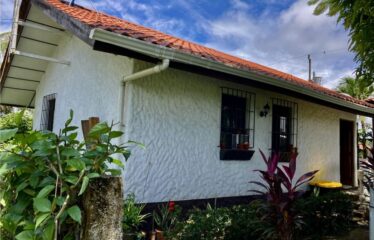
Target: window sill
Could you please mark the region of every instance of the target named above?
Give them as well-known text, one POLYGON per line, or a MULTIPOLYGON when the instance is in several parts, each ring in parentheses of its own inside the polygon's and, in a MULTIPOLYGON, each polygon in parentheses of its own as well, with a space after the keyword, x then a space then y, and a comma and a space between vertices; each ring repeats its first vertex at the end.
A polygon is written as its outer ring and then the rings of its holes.
POLYGON ((221 149, 220 152, 220 160, 235 161, 250 161, 253 156, 255 151, 253 150, 232 149, 231 149, 221 149))

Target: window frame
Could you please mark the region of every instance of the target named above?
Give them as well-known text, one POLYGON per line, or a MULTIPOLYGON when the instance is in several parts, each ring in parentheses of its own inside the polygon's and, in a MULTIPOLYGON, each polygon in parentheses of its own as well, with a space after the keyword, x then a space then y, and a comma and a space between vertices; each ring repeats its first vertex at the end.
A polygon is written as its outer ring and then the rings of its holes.
POLYGON ((220 160, 249 160, 252 158, 254 151, 253 151, 255 140, 254 136, 255 134, 255 118, 256 94, 247 91, 225 87, 221 87, 220 135, 220 160), (224 127, 224 118, 228 119, 228 123, 229 127, 224 127), (233 128, 236 124, 236 126, 241 125, 237 129, 233 128), (235 108, 238 106, 243 109, 241 114, 239 107, 235 108), (229 110, 227 112, 227 106, 229 106, 229 110), (244 117, 240 116, 244 113, 244 117), (227 101, 225 105, 224 101, 227 101))
POLYGON ((270 151, 273 153, 280 153, 281 157, 281 162, 289 162, 289 158, 292 152, 297 152, 298 140, 298 103, 289 101, 282 99, 272 98, 272 118, 271 125, 272 123, 271 132, 271 146, 270 151), (286 120, 284 127, 287 131, 281 131, 281 121, 282 117, 287 119, 286 120), (282 144, 281 141, 282 136, 286 136, 287 138, 286 146, 279 146, 282 144), (289 113, 283 113, 287 111, 289 113))
POLYGON ((54 119, 56 103, 56 93, 52 93, 54 94, 50 94, 43 97, 42 112, 41 114, 40 129, 41 130, 53 131, 54 123, 54 119))

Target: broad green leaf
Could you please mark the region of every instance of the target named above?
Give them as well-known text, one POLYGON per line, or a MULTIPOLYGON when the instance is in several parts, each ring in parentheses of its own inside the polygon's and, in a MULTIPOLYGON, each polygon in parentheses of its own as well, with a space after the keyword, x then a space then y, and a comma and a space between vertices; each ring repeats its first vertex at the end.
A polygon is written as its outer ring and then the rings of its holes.
POLYGON ((78 151, 72 148, 66 148, 61 151, 61 155, 67 157, 78 157, 80 155, 78 151))
POLYGON ((33 201, 34 199, 34 204, 33 204, 35 209, 38 211, 43 212, 50 212, 51 210, 51 203, 48 199, 44 198, 34 198, 33 201))
POLYGON ((2 143, 10 139, 15 136, 18 130, 18 128, 14 128, 16 129, 6 129, 0 130, 0 143, 2 143))
POLYGON ((2 164, 1 163, 0 172, 0 177, 1 177, 10 171, 10 168, 9 170, 6 163, 2 164))
POLYGON ((78 180, 78 177, 73 175, 69 175, 64 178, 65 181, 70 183, 72 184, 76 184, 78 180))
POLYGON ((39 182, 39 177, 38 175, 40 174, 33 174, 29 179, 30 185, 32 188, 36 188, 39 182))
POLYGON ((108 133, 110 130, 110 129, 107 123, 106 122, 102 122, 97 124, 93 127, 92 127, 88 134, 89 137, 97 137, 101 135, 102 134, 108 133))
POLYGON ((22 119, 24 115, 25 109, 22 110, 16 114, 15 118, 15 122, 17 126, 20 126, 22 123, 22 119))
POLYGON ((19 192, 26 188, 29 184, 27 184, 29 183, 25 181, 23 182, 19 185, 18 186, 16 189, 17 192, 19 192))
POLYGON ((86 166, 85 165, 84 161, 83 161, 80 159, 70 159, 66 161, 68 165, 74 169, 81 171, 85 169, 86 166))
POLYGON ((126 143, 133 144, 144 149, 145 149, 145 145, 139 142, 134 141, 130 140, 126 143))
POLYGON ((127 160, 128 160, 131 154, 131 152, 127 150, 124 150, 122 153, 122 154, 127 162, 127 160))
POLYGON ((27 188, 22 191, 24 192, 33 197, 34 197, 36 193, 35 192, 34 190, 27 188))
POLYGON ((81 212, 80 208, 76 205, 75 205, 71 207, 67 210, 68 215, 74 220, 80 224, 81 224, 81 212))
POLYGON ((65 133, 73 131, 79 128, 76 126, 69 126, 65 128, 62 130, 62 133, 65 133))
POLYGON ((86 176, 82 178, 84 179, 83 180, 81 188, 79 192, 78 196, 82 195, 85 191, 87 187, 89 182, 89 178, 86 176))
POLYGON ((117 176, 121 175, 122 171, 118 169, 107 169, 107 172, 110 172, 112 176, 117 176))
POLYGON ((49 193, 55 189, 55 185, 49 185, 45 186, 42 190, 41 189, 37 196, 37 198, 43 198, 47 197, 49 193))
POLYGON ((100 177, 100 174, 96 173, 91 173, 86 176, 91 179, 91 178, 95 178, 100 177))
POLYGON ((39 225, 43 223, 50 215, 50 213, 42 213, 44 214, 39 214, 36 218, 35 229, 37 229, 39 225))
POLYGON ((49 176, 47 177, 46 177, 40 182, 38 187, 43 187, 47 185, 52 185, 54 184, 56 180, 53 178, 49 176))
POLYGON ((60 196, 58 197, 57 198, 56 203, 58 206, 62 206, 65 200, 65 197, 60 196))
POLYGON ((42 238, 44 239, 42 240, 52 240, 54 236, 54 231, 55 225, 53 221, 49 221, 48 225, 46 227, 43 232, 42 238))
POLYGON ((109 134, 109 138, 112 139, 120 137, 123 135, 123 132, 119 131, 111 131, 109 134))
POLYGON ((34 235, 33 232, 34 231, 24 231, 15 236, 16 239, 19 240, 33 240, 34 235))
POLYGON ((124 168, 124 164, 119 160, 117 159, 113 159, 112 162, 113 163, 122 168, 124 168))
POLYGON ((72 234, 72 233, 67 234, 69 235, 64 236, 63 240, 74 240, 75 238, 72 234))
POLYGON ((72 109, 70 109, 69 116, 69 117, 65 123, 65 127, 69 126, 73 119, 74 114, 72 109))

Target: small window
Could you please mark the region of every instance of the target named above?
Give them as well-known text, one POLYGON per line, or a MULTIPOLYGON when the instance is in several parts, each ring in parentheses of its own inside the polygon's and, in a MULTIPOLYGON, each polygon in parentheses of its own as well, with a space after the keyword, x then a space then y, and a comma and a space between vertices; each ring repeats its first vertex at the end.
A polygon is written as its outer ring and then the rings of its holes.
POLYGON ((41 122, 40 129, 42 130, 46 130, 53 131, 54 116, 56 99, 56 94, 49 94, 51 95, 44 96, 43 100, 42 111, 41 122))
POLYGON ((254 126, 255 122, 254 118, 255 100, 255 94, 239 90, 227 88, 222 88, 221 122, 220 159, 223 160, 250 160, 253 154, 251 150, 254 146, 254 126))
POLYGON ((297 112, 298 108, 297 104, 288 101, 277 99, 273 99, 272 112, 272 152, 281 153, 281 161, 288 162, 291 153, 297 151, 297 112))

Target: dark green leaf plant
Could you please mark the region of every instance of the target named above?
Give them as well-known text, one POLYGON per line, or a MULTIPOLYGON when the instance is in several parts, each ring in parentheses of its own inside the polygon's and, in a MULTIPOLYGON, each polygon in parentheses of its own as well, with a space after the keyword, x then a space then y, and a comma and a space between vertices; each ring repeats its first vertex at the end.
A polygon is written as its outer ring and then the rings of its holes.
POLYGON ((122 136, 122 132, 113 130, 114 125, 103 122, 95 125, 90 131, 85 142, 77 140, 78 132, 78 127, 72 126, 73 112, 71 111, 63 129, 57 134, 47 131, 33 131, 19 134, 17 129, 0 130, 0 239, 30 240, 73 239, 79 236, 80 226, 84 218, 81 208, 82 197, 91 179, 106 175, 116 175, 121 174, 121 170, 124 166, 120 160, 115 158, 122 155, 126 161, 131 154, 127 144, 114 144, 113 140, 122 136), (119 165, 116 169, 110 168, 114 165, 119 165))

